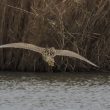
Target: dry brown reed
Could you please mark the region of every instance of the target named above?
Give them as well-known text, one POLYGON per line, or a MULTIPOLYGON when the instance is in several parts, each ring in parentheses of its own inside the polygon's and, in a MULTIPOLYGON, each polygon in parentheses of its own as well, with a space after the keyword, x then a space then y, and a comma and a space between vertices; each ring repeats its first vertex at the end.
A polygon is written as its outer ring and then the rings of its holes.
MULTIPOLYGON (((47 46, 49 47, 53 46, 57 48, 63 49, 67 49, 72 50, 84 56, 90 60, 97 64, 104 70, 110 70, 110 0, 9 0, 11 1, 5 0, 0 0, 0 44, 8 43, 13 42, 27 42, 35 44, 43 47, 47 46)), ((51 69, 43 62, 40 56, 35 54, 34 52, 19 50, 9 49, 11 50, 0 50, 0 69, 4 70, 35 71, 47 71, 51 69)), ((52 70, 59 71, 72 71, 93 70, 93 67, 86 64, 77 60, 72 60, 69 58, 65 58, 56 58, 56 67, 52 70)))

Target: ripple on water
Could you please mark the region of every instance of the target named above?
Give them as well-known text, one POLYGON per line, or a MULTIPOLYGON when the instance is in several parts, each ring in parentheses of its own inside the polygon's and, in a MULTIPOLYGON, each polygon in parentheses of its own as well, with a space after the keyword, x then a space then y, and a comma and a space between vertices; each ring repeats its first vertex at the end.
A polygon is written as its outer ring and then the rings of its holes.
POLYGON ((85 73, 77 74, 67 73, 63 74, 59 73, 44 74, 19 74, 15 75, 15 74, 8 73, 6 74, 1 74, 0 77, 0 110, 38 110, 66 110, 110 110, 110 75, 106 74, 83 74, 85 73))

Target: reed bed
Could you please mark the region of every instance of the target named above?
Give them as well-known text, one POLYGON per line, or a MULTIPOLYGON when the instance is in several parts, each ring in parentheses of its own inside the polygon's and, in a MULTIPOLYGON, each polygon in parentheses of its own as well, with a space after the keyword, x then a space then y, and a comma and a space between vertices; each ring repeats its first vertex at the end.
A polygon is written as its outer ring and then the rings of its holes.
MULTIPOLYGON (((53 46, 60 49, 68 49, 76 52, 84 56, 93 62, 100 66, 100 70, 110 70, 110 1, 108 0, 51 0, 9 0, 11 1, 5 0, 0 0, 0 44, 10 43, 15 42, 25 42, 32 43, 39 46, 46 47, 46 46, 51 47, 53 46)), ((27 71, 51 71, 49 70, 56 71, 85 71, 98 70, 85 63, 75 59, 71 60, 70 58, 60 57, 56 58, 56 66, 53 68, 48 67, 48 65, 44 62, 39 54, 37 55, 33 52, 23 50, 19 49, 18 50, 12 49, 2 49, 0 52, 0 70, 27 71)))

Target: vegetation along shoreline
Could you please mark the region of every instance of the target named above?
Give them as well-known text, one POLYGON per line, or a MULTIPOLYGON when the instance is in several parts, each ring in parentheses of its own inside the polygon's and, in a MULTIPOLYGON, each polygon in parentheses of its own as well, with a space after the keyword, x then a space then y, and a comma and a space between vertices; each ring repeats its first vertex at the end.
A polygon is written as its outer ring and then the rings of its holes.
POLYGON ((62 72, 66 71, 70 72, 74 71, 78 72, 85 71, 85 72, 90 71, 110 71, 110 13, 110 0, 66 0, 30 0, 9 0, 11 1, 5 0, 0 0, 0 45, 16 42, 16 43, 20 42, 24 42, 42 47, 48 47, 46 48, 54 47, 57 49, 65 50, 69 50, 74 52, 88 59, 96 64, 101 68, 97 68, 79 60, 67 57, 59 57, 55 58, 55 67, 50 67, 46 62, 42 60, 42 56, 37 53, 30 51, 25 50, 8 48, 9 49, 0 49, 0 70, 3 71, 9 70, 10 71, 25 71, 40 72, 57 71, 62 72))

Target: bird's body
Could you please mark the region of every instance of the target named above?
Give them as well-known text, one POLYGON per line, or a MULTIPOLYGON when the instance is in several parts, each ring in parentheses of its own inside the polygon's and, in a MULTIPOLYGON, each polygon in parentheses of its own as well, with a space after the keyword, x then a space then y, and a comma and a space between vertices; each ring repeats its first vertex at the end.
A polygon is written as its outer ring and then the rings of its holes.
POLYGON ((0 46, 0 48, 20 48, 29 50, 37 52, 41 54, 43 58, 43 60, 47 62, 50 66, 54 66, 54 61, 55 63, 54 58, 56 56, 64 56, 73 57, 79 59, 88 63, 92 65, 92 66, 99 67, 87 59, 80 55, 72 51, 66 50, 60 50, 53 48, 55 47, 49 48, 45 48, 36 46, 36 45, 25 43, 11 43, 9 44, 5 44, 0 46))

